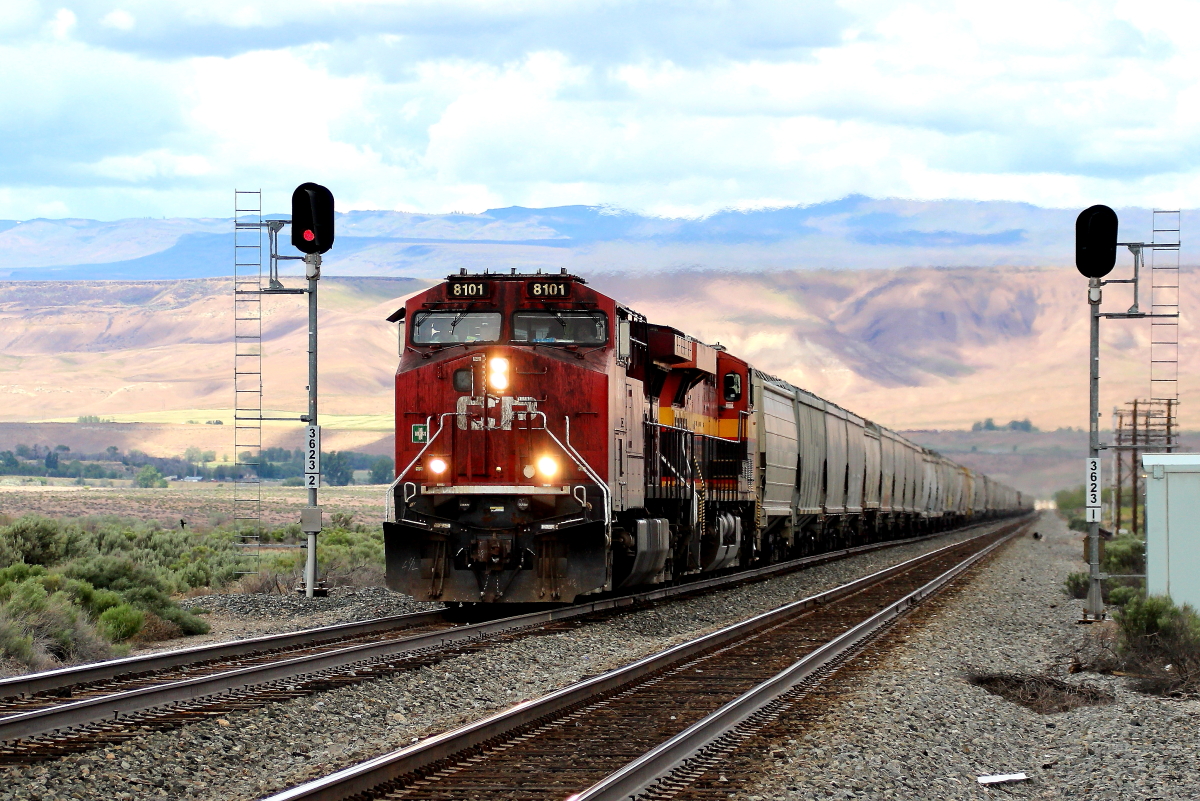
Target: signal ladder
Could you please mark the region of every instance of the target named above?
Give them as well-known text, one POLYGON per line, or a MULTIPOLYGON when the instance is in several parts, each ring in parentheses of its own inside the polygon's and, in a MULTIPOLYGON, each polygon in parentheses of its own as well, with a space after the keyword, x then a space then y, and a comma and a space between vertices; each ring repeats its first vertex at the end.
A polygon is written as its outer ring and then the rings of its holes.
POLYGON ((1171 453, 1178 442, 1178 426, 1173 424, 1177 418, 1178 391, 1180 283, 1180 210, 1152 210, 1151 281, 1151 314, 1171 316, 1151 317, 1151 393, 1152 409, 1160 404, 1164 410, 1150 416, 1164 415, 1166 428, 1166 450, 1171 453))
POLYGON ((263 413, 262 342, 262 296, 267 295, 304 295, 308 290, 284 287, 279 280, 279 261, 303 257, 278 255, 279 232, 289 223, 284 219, 262 219, 261 191, 235 190, 234 243, 234 329, 235 351, 234 383, 235 388, 234 430, 235 468, 239 476, 234 479, 234 520, 241 544, 259 550, 262 535, 261 506, 262 425, 264 420, 303 422, 306 416, 265 417, 263 413), (263 286, 263 233, 264 228, 268 233, 269 253, 268 285, 263 286))
POLYGON ((262 434, 262 246, 261 191, 235 190, 234 245, 234 340, 235 344, 234 385, 235 393, 234 426, 235 469, 240 475, 234 478, 234 521, 241 543, 258 550, 261 540, 261 479, 260 475, 262 434))

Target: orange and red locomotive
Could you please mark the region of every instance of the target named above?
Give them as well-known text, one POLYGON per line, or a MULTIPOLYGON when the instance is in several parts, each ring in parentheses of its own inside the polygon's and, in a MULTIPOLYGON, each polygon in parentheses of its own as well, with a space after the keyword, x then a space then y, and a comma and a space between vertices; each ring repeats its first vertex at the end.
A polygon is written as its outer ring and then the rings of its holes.
POLYGON ((412 297, 390 320, 401 323, 401 356, 396 378, 396 476, 384 525, 388 585, 420 599, 450 602, 570 602, 580 595, 671 581, 849 543, 1017 510, 1020 495, 795 387, 759 372, 718 345, 707 345, 669 326, 657 325, 569 274, 472 274, 462 273, 412 297))

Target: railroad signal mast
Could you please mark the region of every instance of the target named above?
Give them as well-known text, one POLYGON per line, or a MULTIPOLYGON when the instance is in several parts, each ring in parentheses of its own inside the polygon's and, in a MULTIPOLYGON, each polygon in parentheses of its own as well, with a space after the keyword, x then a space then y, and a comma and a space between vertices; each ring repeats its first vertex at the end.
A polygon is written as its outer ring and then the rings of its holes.
MULTIPOLYGON (((1118 218, 1112 208, 1097 204, 1080 213, 1076 222, 1076 267, 1089 280, 1088 299, 1090 311, 1089 390, 1089 454, 1085 464, 1085 501, 1088 526, 1089 589, 1082 622, 1102 621, 1105 614, 1102 593, 1102 581, 1108 577, 1100 571, 1099 543, 1102 506, 1102 481, 1100 451, 1108 447, 1099 443, 1099 323, 1101 318, 1118 319, 1150 319, 1155 330, 1152 340, 1158 340, 1158 327, 1173 328, 1174 340, 1167 342, 1168 331, 1157 352, 1165 358, 1158 360, 1152 343, 1152 392, 1164 392, 1169 379, 1171 392, 1175 392, 1177 366, 1167 379, 1164 369, 1154 369, 1159 363, 1178 362, 1178 224, 1173 230, 1174 242, 1158 242, 1158 215, 1163 212, 1155 212, 1155 238, 1151 243, 1117 241, 1118 218), (1176 251, 1173 280, 1169 287, 1153 274, 1152 312, 1148 313, 1140 311, 1138 294, 1143 255, 1147 251, 1176 251), (1133 284, 1133 303, 1126 312, 1101 312, 1102 287, 1108 284, 1133 284), (1128 248, 1134 257, 1133 278, 1101 280, 1114 269, 1118 245, 1128 248), (1164 352, 1170 346, 1169 359, 1164 352)), ((1170 430, 1176 396, 1166 405, 1168 446, 1174 444, 1170 430)), ((1122 447, 1123 443, 1119 441, 1113 447, 1122 447)), ((1152 261, 1153 269, 1160 269, 1152 261)))
POLYGON ((334 196, 326 187, 313 183, 303 183, 293 191, 291 220, 261 218, 261 192, 235 192, 235 449, 243 476, 235 481, 235 515, 241 521, 253 521, 256 541, 258 537, 261 472, 261 424, 267 419, 305 422, 305 485, 308 491, 308 503, 301 511, 301 528, 307 536, 307 556, 304 577, 304 594, 310 598, 317 594, 316 538, 322 529, 322 512, 317 500, 320 481, 320 429, 318 419, 318 375, 317 371, 318 317, 317 285, 320 278, 322 256, 334 243, 334 196), (308 412, 294 417, 265 417, 262 410, 261 341, 261 295, 308 295, 308 412), (302 260, 305 265, 306 288, 286 288, 279 278, 279 260, 302 260), (278 236, 283 227, 291 225, 291 244, 305 256, 278 255, 278 236), (267 286, 262 286, 261 261, 261 230, 268 231, 270 262, 267 286), (247 200, 254 199, 252 214, 247 200))

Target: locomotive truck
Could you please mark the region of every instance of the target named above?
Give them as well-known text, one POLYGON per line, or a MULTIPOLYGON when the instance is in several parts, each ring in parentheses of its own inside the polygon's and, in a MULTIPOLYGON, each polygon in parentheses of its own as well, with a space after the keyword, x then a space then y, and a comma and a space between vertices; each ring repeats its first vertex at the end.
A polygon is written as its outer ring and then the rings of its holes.
POLYGON ((458 274, 410 298, 388 321, 400 323, 400 356, 396 379, 396 478, 389 488, 384 525, 387 585, 419 599, 456 603, 571 602, 580 596, 669 582, 885 539, 909 536, 1019 512, 1028 506, 1021 494, 828 401, 759 370, 718 344, 706 344, 670 326, 655 323, 564 271, 558 274, 458 274))

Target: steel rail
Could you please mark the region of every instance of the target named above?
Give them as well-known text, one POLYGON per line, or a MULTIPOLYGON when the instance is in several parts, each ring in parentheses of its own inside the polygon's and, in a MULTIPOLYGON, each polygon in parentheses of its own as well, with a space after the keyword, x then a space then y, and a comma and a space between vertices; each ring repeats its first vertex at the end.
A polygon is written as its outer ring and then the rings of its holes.
MULTIPOLYGON (((730 587, 866 552, 947 534, 941 532, 919 538, 860 546, 728 575, 511 617, 376 642, 363 643, 311 654, 123 691, 0 717, 0 744, 130 716, 173 705, 240 692, 281 681, 313 676, 333 670, 353 668, 428 650, 468 644, 502 634, 713 589, 730 587)), ((105 671, 121 664, 121 674, 136 672, 135 664, 174 659, 179 652, 166 653, 102 663, 94 667, 105 671)), ((85 676, 92 665, 25 677, 43 684, 64 679, 71 670, 85 676)), ((442 614, 434 611, 330 628, 345 630, 358 626, 381 625, 387 620, 406 621, 442 614)), ((212 652, 221 648, 243 649, 252 640, 188 649, 193 657, 202 654, 207 662, 212 652)), ((300 637, 331 630, 327 628, 273 637, 257 638, 257 644, 278 647, 279 638, 293 642, 300 637)), ((997 524, 994 520, 965 527, 974 528, 997 524)), ((958 543, 930 552, 935 554, 958 543)))
MULTIPOLYGON (((759 629, 785 620, 814 607, 822 606, 854 594, 867 587, 916 567, 968 542, 997 534, 992 530, 966 540, 950 544, 834 588, 759 614, 748 619, 641 659, 630 664, 581 681, 554 692, 406 747, 274 795, 263 801, 340 801, 406 775, 432 766, 457 754, 480 747, 517 729, 552 718, 692 657, 736 641, 759 629)), ((1024 525, 1019 521, 1010 525, 1012 536, 1024 525)))
POLYGON ((358 637, 437 622, 443 618, 444 610, 424 611, 253 638, 140 655, 0 679, 0 700, 29 696, 120 677, 157 672, 219 660, 244 657, 289 648, 319 645, 337 640, 358 637))
POLYGON ((962 561, 937 577, 806 655, 789 667, 745 693, 584 791, 570 797, 569 801, 624 801, 638 796, 700 755, 720 738, 815 674, 858 647, 926 598, 936 593, 972 566, 1021 533, 1028 523, 962 561))

